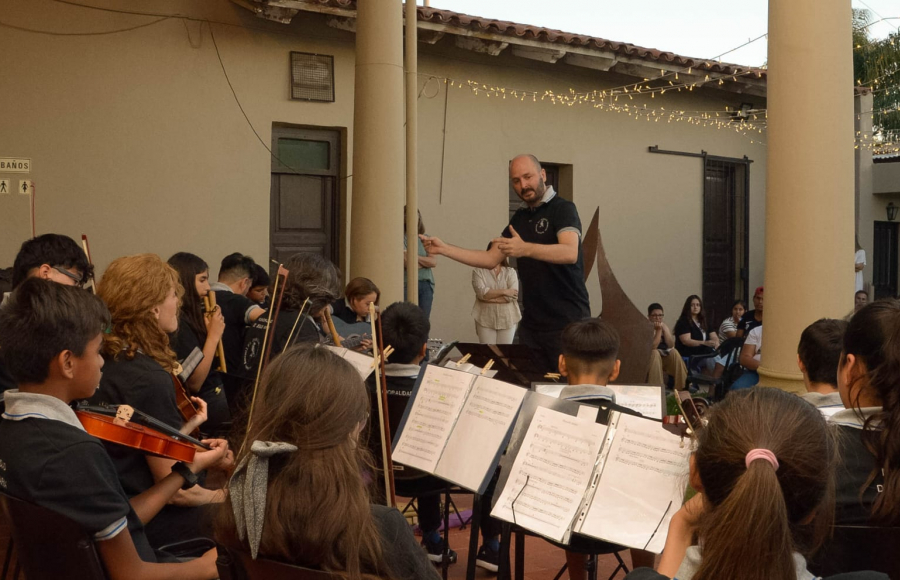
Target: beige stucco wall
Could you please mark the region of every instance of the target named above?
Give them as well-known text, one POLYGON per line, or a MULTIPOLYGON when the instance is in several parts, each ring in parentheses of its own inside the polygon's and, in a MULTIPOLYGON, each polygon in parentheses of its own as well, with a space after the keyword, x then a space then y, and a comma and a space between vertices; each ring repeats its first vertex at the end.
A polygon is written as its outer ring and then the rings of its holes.
MULTIPOLYGON (((36 232, 59 232, 78 239, 83 232, 89 236, 93 257, 101 272, 115 256, 152 251, 166 257, 177 251, 189 251, 204 257, 216 273, 221 257, 237 250, 266 262, 268 253, 270 158, 243 118, 225 80, 206 24, 170 19, 136 31, 102 36, 74 37, 46 36, 5 29, 0 36, 0 54, 5 54, 0 122, 0 156, 31 157, 36 188, 36 232)), ((118 2, 111 0, 95 4, 160 13, 176 13, 249 27, 212 24, 223 61, 243 107, 263 141, 270 146, 272 122, 346 128, 352 126, 353 35, 321 26, 311 31, 300 18, 290 28, 261 20, 234 4, 215 0, 118 2), (334 53, 337 102, 326 104, 289 101, 289 51, 334 53)), ((13 0, 4 11, 5 22, 36 29, 71 32, 112 30, 149 22, 154 18, 94 11, 41 0, 13 0)), ((0 196, 0 264, 10 266, 20 243, 30 235, 27 196, 0 196)))
MULTIPOLYGON (((181 250, 200 254, 214 267, 227 252, 242 251, 264 261, 268 250, 270 158, 244 121, 224 79, 206 26, 171 19, 136 31, 93 37, 50 37, 9 30, 0 35, 0 53, 6 55, 0 104, 13 114, 0 115, 0 155, 32 158, 37 189, 37 231, 89 235, 95 260, 101 269, 119 255, 149 251, 165 256, 181 250), (9 90, 13 83, 28 89, 9 90)), ((488 98, 453 88, 448 105, 442 198, 440 193, 444 86, 430 83, 419 102, 419 204, 429 232, 459 245, 481 248, 505 226, 507 217, 507 161, 517 153, 530 152, 547 161, 573 165, 573 196, 586 227, 595 208, 601 207, 601 230, 609 259, 619 280, 639 308, 660 300, 672 325, 686 295, 702 291, 702 174, 701 159, 650 154, 647 146, 752 159, 750 182, 750 288, 763 284, 765 147, 733 132, 678 123, 652 123, 594 109, 488 98)), ((289 26, 265 22, 227 1, 130 1, 128 9, 185 14, 243 26, 213 25, 221 54, 244 108, 264 142, 270 143, 272 122, 347 129, 342 158, 351 175, 354 49, 352 34, 326 27, 323 17, 301 12, 289 26), (335 54, 336 103, 316 104, 288 100, 288 54, 290 50, 335 54)), ((455 49, 421 45, 420 72, 525 89, 579 90, 617 86, 634 80, 579 68, 523 60, 506 53, 494 58, 455 49)), ((39 0, 14 0, 6 11, 6 21, 31 28, 74 31, 108 30, 148 22, 149 18, 92 11, 39 0)), ((432 336, 473 341, 471 269, 442 259, 435 273, 437 281, 432 336)), ((10 265, 20 242, 29 237, 27 197, 0 196, 0 265, 10 265)), ((716 91, 693 91, 646 100, 650 106, 686 110, 718 110, 754 99, 716 91)), ((594 314, 602 308, 595 276, 589 283, 594 314)), ((114 0, 95 0, 111 6, 123 6, 114 0)))
POLYGON ((900 163, 879 163, 873 165, 873 193, 882 195, 887 194, 900 195, 900 163))

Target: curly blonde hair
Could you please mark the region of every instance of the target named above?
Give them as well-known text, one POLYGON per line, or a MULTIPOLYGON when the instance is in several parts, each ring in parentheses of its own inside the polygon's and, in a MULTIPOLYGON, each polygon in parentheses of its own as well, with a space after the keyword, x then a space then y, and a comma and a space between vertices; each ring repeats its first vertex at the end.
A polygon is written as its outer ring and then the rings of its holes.
POLYGON ((159 327, 159 322, 152 309, 164 302, 170 290, 174 288, 180 305, 184 291, 176 271, 155 254, 141 254, 118 258, 112 262, 105 272, 98 286, 98 294, 106 303, 112 318, 111 332, 103 335, 103 353, 117 359, 121 353, 125 360, 132 360, 139 349, 169 372, 175 371, 177 363, 176 356, 169 344, 169 336, 159 327))

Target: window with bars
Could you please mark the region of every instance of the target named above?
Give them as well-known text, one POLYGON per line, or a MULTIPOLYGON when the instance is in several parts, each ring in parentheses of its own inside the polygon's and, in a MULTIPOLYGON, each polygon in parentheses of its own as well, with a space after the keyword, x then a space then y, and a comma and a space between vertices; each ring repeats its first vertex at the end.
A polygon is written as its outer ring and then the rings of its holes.
POLYGON ((334 57, 330 55, 324 55, 296 52, 291 51, 290 55, 291 67, 291 100, 299 100, 321 102, 335 102, 334 77, 334 57))

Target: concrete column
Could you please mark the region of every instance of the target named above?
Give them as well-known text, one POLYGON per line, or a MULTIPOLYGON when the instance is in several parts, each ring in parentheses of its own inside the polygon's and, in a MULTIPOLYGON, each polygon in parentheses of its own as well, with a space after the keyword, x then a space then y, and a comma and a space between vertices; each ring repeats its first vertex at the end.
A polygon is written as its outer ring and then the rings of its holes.
POLYGON ((417 67, 417 9, 416 0, 406 0, 406 50, 405 54, 406 72, 406 232, 408 243, 406 277, 409 301, 418 304, 418 239, 417 154, 417 106, 418 90, 417 67))
POLYGON ((799 337, 805 327, 821 317, 841 318, 852 310, 854 285, 854 182, 853 123, 854 119, 850 0, 769 0, 768 135, 766 213, 766 253, 763 345, 759 384, 797 392, 804 390, 796 356, 799 337))
POLYGON ((404 159, 402 35, 402 5, 400 0, 367 0, 357 4, 356 57, 354 111, 352 201, 350 243, 350 277, 364 276, 373 280, 382 291, 381 302, 386 305, 403 298, 403 249, 404 159))
MULTIPOLYGON (((873 158, 872 149, 868 147, 861 147, 855 151, 857 209, 857 232, 859 243, 865 251, 868 263, 863 271, 865 283, 871 286, 873 278, 874 240, 874 220, 886 220, 885 212, 875 213, 875 201, 873 197, 873 158)), ((859 90, 854 100, 855 124, 858 141, 863 135, 868 136, 868 142, 871 143, 873 127, 873 94, 867 90, 859 90)), ((874 292, 870 291, 869 299, 874 301, 874 292)))

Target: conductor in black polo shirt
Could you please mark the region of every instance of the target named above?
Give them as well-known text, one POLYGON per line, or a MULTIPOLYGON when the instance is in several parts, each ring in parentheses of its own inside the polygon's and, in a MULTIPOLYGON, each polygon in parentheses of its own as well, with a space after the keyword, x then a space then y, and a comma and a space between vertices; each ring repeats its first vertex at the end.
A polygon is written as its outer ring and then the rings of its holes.
POLYGON ((443 255, 472 267, 491 269, 507 257, 517 258, 524 310, 519 332, 520 342, 527 345, 540 355, 546 368, 556 371, 560 352, 560 334, 567 324, 590 316, 589 296, 584 283, 583 257, 580 243, 581 225, 575 204, 558 196, 551 186, 546 185, 546 175, 535 155, 524 154, 514 158, 509 165, 510 183, 524 204, 515 213, 499 238, 494 239, 489 250, 470 250, 448 244, 435 237, 421 236, 427 253, 434 255, 443 255))

